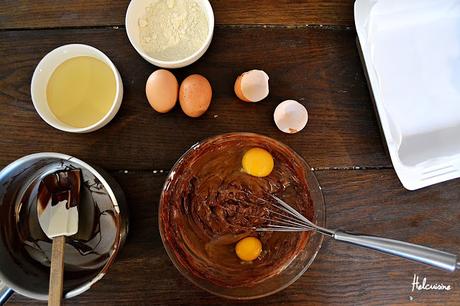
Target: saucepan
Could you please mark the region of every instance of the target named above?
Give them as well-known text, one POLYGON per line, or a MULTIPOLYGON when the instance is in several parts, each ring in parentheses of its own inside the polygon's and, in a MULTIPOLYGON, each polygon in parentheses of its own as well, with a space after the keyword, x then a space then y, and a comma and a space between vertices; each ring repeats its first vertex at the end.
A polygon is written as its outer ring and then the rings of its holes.
POLYGON ((128 217, 125 197, 119 185, 105 172, 69 155, 57 153, 38 153, 23 157, 9 165, 0 172, 0 280, 9 288, 22 295, 35 299, 44 300, 48 299, 48 285, 51 250, 51 242, 42 231, 38 221, 36 209, 36 194, 39 183, 43 177, 55 171, 76 168, 81 169, 83 180, 79 210, 79 228, 77 234, 68 238, 65 248, 64 297, 69 298, 79 295, 89 289, 107 273, 124 242, 128 231, 128 217))

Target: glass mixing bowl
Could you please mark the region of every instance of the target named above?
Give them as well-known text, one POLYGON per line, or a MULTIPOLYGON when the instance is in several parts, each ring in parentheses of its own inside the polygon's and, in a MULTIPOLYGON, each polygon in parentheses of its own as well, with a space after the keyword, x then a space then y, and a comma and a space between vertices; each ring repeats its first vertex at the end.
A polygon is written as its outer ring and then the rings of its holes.
MULTIPOLYGON (((171 197, 178 193, 178 181, 183 173, 186 173, 197 160, 197 156, 202 156, 223 148, 230 143, 240 143, 247 147, 256 147, 275 148, 284 152, 300 167, 299 174, 306 183, 313 208, 313 222, 320 226, 325 226, 325 213, 324 200, 317 180, 313 172, 306 162, 290 148, 275 140, 265 136, 249 133, 229 133, 210 138, 194 145, 178 160, 169 174, 164 186, 160 201, 159 212, 159 229, 164 246, 171 260, 175 266, 186 278, 199 287, 219 296, 234 299, 251 299, 260 298, 277 292, 284 289, 297 280, 309 267, 312 263, 321 246, 323 238, 320 234, 311 232, 307 241, 298 252, 286 261, 286 265, 275 274, 267 278, 250 285, 232 286, 223 285, 212 281, 212 277, 207 277, 187 265, 187 260, 193 259, 200 260, 195 252, 189 248, 183 247, 179 252, 176 246, 187 246, 187 233, 171 236, 170 227, 177 227, 181 226, 169 221, 179 212, 172 212, 172 202, 171 197)), ((183 227, 174 229, 174 233, 182 233, 188 229, 183 227)), ((292 233, 293 236, 300 233, 292 233)), ((212 268, 208 271, 212 274, 212 268)))

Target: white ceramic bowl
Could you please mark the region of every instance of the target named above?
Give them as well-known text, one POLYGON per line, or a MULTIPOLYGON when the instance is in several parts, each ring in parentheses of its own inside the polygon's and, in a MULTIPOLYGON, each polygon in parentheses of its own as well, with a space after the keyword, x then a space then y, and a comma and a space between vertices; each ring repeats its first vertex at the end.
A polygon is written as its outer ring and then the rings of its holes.
POLYGON ((123 86, 121 76, 113 63, 104 53, 94 47, 82 44, 69 44, 57 48, 48 53, 38 64, 33 74, 31 84, 31 93, 32 101, 36 110, 42 119, 50 125, 57 129, 68 132, 79 133, 86 133, 94 131, 101 128, 110 122, 114 117, 118 111, 121 105, 123 94, 123 86), (67 124, 57 119, 50 109, 47 101, 46 92, 47 84, 54 70, 65 61, 71 58, 79 56, 92 56, 104 62, 111 68, 116 80, 116 94, 112 106, 109 111, 100 121, 88 127, 78 128, 67 124))
POLYGON ((204 10, 208 20, 208 35, 203 45, 193 54, 186 58, 173 61, 165 61, 153 58, 144 51, 140 43, 138 21, 144 14, 147 6, 154 2, 153 0, 131 0, 126 13, 125 23, 127 35, 131 44, 142 57, 150 63, 162 68, 179 68, 187 66, 198 60, 207 50, 212 40, 214 28, 214 14, 210 2, 207 0, 196 0, 204 10))

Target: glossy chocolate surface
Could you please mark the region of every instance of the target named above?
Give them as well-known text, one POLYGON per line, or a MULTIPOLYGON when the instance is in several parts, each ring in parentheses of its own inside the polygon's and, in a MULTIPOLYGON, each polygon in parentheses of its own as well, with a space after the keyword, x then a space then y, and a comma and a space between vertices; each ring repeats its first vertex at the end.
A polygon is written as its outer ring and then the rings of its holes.
MULTIPOLYGON (((84 274, 91 275, 104 265, 112 250, 117 231, 117 218, 109 197, 105 189, 93 175, 84 169, 82 173, 83 179, 80 192, 79 215, 79 229, 77 234, 67 238, 65 253, 65 269, 67 278, 72 278, 75 272, 80 277, 84 274), (109 235, 102 236, 102 232, 109 235)), ((32 260, 36 261, 46 267, 50 267, 51 249, 52 243, 43 232, 38 224, 37 209, 37 192, 41 181, 35 180, 27 189, 22 198, 20 207, 16 212, 16 225, 19 241, 32 260)))
POLYGON ((122 206, 125 216, 121 216, 120 205, 114 205, 113 198, 100 180, 89 170, 72 161, 55 158, 36 160, 32 159, 11 170, 2 171, 0 194, 0 256, 2 277, 17 291, 23 294, 37 298, 46 298, 47 294, 52 241, 45 235, 40 226, 37 214, 37 198, 42 180, 50 174, 60 171, 73 171, 77 169, 81 170, 81 183, 78 208, 79 212, 78 233, 67 238, 65 247, 64 288, 65 294, 77 290, 70 296, 86 290, 79 289, 95 281, 106 272, 112 262, 117 251, 124 241, 127 230, 127 223, 126 208, 122 206))

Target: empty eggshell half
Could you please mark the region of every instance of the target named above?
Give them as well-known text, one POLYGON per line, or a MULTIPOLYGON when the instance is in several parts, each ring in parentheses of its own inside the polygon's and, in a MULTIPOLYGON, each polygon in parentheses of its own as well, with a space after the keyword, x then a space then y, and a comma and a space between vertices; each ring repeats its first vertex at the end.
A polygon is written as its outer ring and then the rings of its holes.
POLYGON ((268 96, 269 92, 269 83, 268 85, 269 77, 265 72, 261 70, 251 70, 240 75, 237 79, 234 86, 234 90, 239 99, 246 102, 258 102, 264 99, 268 96))
POLYGON ((277 127, 283 132, 291 134, 296 133, 302 130, 306 125, 308 121, 308 114, 307 110, 303 105, 298 102, 294 100, 286 100, 278 105, 275 110, 274 115, 274 120, 277 127))

